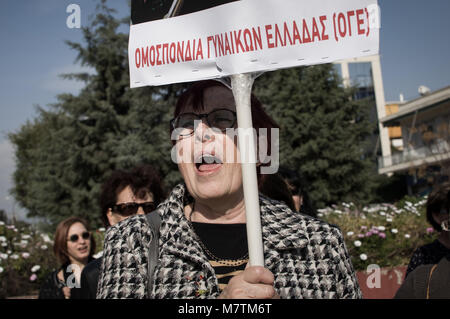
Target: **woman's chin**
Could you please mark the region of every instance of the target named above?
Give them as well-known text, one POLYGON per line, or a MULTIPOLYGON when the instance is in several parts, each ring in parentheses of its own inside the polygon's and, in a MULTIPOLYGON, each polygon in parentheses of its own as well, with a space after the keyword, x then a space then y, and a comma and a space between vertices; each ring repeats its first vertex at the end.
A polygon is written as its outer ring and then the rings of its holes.
POLYGON ((226 182, 218 178, 217 179, 213 178, 215 179, 196 183, 195 188, 193 191, 193 196, 196 200, 200 199, 207 200, 217 200, 226 197, 229 192, 229 188, 226 183, 226 182))
POLYGON ((83 261, 88 259, 89 257, 89 251, 85 252, 84 252, 77 254, 76 259, 80 261, 83 261))

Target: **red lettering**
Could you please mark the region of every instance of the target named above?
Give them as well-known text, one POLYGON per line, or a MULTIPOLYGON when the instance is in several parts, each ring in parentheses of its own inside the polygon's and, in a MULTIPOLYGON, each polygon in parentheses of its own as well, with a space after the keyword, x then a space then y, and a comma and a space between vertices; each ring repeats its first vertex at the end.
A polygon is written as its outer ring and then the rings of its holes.
POLYGON ((135 59, 136 67, 139 68, 140 68, 141 61, 140 63, 141 56, 139 48, 137 48, 135 52, 135 59), (139 58, 138 56, 139 54, 139 58))
POLYGON ((338 18, 338 27, 340 36, 343 38, 346 36, 347 30, 346 21, 345 17, 343 13, 339 13, 338 18), (343 22, 343 26, 342 28, 342 23, 340 22, 343 22))
POLYGON ((364 14, 364 10, 362 9, 356 11, 357 19, 358 31, 358 35, 363 35, 365 34, 365 30, 360 26, 364 23, 364 18, 360 19, 360 15, 362 15, 364 14))
POLYGON ((239 53, 239 47, 241 48, 242 52, 245 52, 243 45, 240 38, 241 36, 241 31, 240 29, 238 33, 236 36, 236 31, 234 31, 234 35, 236 43, 236 53, 239 53))
POLYGON ((324 23, 327 19, 327 16, 320 16, 319 18, 322 28, 322 41, 330 39, 329 38, 329 37, 326 33, 325 35, 326 27, 324 23))
POLYGON ((182 61, 183 62, 185 61, 184 54, 184 41, 177 43, 177 60, 178 62, 182 61))
POLYGON ((297 39, 300 45, 301 44, 302 44, 301 36, 300 35, 297 25, 295 21, 293 21, 293 44, 295 45, 297 39))
POLYGON ((222 56, 224 55, 224 49, 223 40, 223 36, 221 33, 220 35, 216 35, 215 37, 216 43, 218 47, 219 51, 219 55, 222 56))
POLYGON ((307 20, 303 19, 303 43, 307 43, 311 42, 311 38, 306 21, 307 20), (307 38, 306 36, 307 34, 307 38))
POLYGON ((168 54, 169 56, 169 45, 170 44, 166 43, 164 44, 163 45, 162 55, 163 57, 163 64, 166 64, 166 60, 168 64, 169 59, 168 54))
POLYGON ((231 41, 230 39, 231 43, 233 55, 235 53, 234 44, 233 36, 233 32, 230 32, 230 37, 231 41))
POLYGON ((208 55, 207 54, 208 58, 210 58, 210 41, 213 41, 213 37, 212 36, 208 36, 207 39, 208 55))
POLYGON ((185 54, 185 61, 192 61, 192 58, 190 46, 190 40, 187 41, 187 42, 185 54))
POLYGON ((284 22, 284 42, 286 46, 287 44, 287 39, 289 39, 289 41, 290 45, 294 45, 293 44, 289 31, 287 24, 287 22, 284 22))
POLYGON ((348 11, 347 14, 348 23, 349 31, 349 36, 352 36, 351 21, 351 17, 355 15, 355 12, 353 11, 348 11))
POLYGON ((174 42, 173 41, 170 45, 170 50, 169 48, 170 52, 169 54, 170 56, 170 61, 173 63, 175 63, 176 59, 176 46, 174 42))
POLYGON ((155 64, 155 48, 156 47, 152 46, 150 48, 150 62, 151 66, 154 66, 155 64))
POLYGON ((149 61, 148 50, 148 45, 145 50, 144 52, 144 48, 141 48, 141 53, 142 61, 141 59, 142 65, 143 68, 145 65, 150 66, 149 62, 148 59, 149 61))
POLYGON ((366 7, 365 9, 367 20, 367 32, 366 36, 368 37, 370 32, 370 24, 369 17, 369 13, 366 7))
POLYGON ((230 55, 232 54, 230 45, 227 34, 225 32, 225 55, 230 54, 230 55))
POLYGON ((253 51, 254 49, 252 41, 252 38, 250 30, 247 28, 246 28, 243 33, 244 41, 246 49, 246 52, 253 51))
POLYGON ((317 19, 313 18, 313 27, 312 42, 314 42, 316 37, 317 37, 320 42, 320 39, 321 41, 320 36, 319 30, 317 25, 316 20, 317 19))
POLYGON ((337 32, 336 17, 336 13, 333 14, 333 20, 334 32, 335 40, 338 42, 339 41, 337 36, 337 32))
POLYGON ((201 59, 203 59, 203 54, 202 47, 201 38, 199 38, 197 49, 196 58, 194 59, 198 60, 200 56, 201 59))
POLYGON ((254 43, 255 50, 258 50, 258 44, 260 48, 262 51, 263 45, 262 47, 261 31, 259 25, 257 30, 256 32, 255 28, 252 28, 254 43))
POLYGON ((217 47, 215 37, 213 39, 213 43, 215 51, 215 57, 217 57, 218 56, 217 51, 217 47))
POLYGON ((160 59, 160 52, 161 46, 159 43, 156 47, 156 53, 157 53, 156 57, 156 61, 157 65, 161 65, 162 63, 162 61, 160 59))
POLYGON ((275 47, 276 47, 280 46, 278 45, 278 41, 280 41, 281 45, 282 46, 283 46, 284 48, 285 44, 282 39, 282 36, 281 35, 277 24, 275 24, 275 47))
POLYGON ((269 33, 269 30, 273 29, 271 25, 266 25, 265 27, 267 40, 268 48, 274 48, 275 46, 274 44, 269 41, 273 38, 273 35, 269 33))
POLYGON ((195 55, 194 57, 196 45, 195 44, 196 40, 194 39, 193 41, 192 50, 191 54, 192 60, 195 60, 195 55))

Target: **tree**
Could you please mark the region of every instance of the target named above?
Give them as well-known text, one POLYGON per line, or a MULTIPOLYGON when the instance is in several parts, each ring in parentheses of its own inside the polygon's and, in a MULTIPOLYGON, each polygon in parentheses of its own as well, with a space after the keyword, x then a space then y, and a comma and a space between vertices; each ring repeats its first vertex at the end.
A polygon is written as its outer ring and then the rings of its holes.
POLYGON ((0 221, 6 223, 8 223, 8 218, 6 212, 4 210, 0 209, 0 221))
POLYGON ((281 70, 264 74, 256 80, 254 92, 260 99, 280 126, 280 160, 281 164, 299 172, 314 204, 318 207, 342 201, 365 201, 370 199, 371 182, 370 184, 371 166, 369 160, 364 158, 364 143, 372 129, 367 120, 367 105, 363 102, 351 100, 353 90, 348 90, 341 87, 339 77, 334 73, 331 65, 320 65, 312 67, 304 67, 281 70))
POLYGON ((128 53, 128 34, 116 32, 121 23, 128 23, 128 18, 120 20, 114 17, 114 11, 106 6, 106 1, 102 0, 98 6, 98 13, 89 25, 83 29, 84 44, 67 42, 70 47, 78 52, 77 62, 94 69, 95 74, 65 74, 63 78, 83 81, 86 85, 77 96, 70 94, 62 94, 58 96, 58 102, 46 109, 38 108, 38 117, 25 125, 17 132, 9 136, 16 149, 17 170, 14 175, 15 185, 12 192, 20 205, 28 210, 29 217, 42 217, 54 225, 68 216, 77 215, 85 218, 93 226, 100 226, 98 199, 101 184, 113 169, 127 169, 144 162, 156 165, 164 176, 169 175, 175 181, 177 176, 169 173, 174 169, 167 160, 170 156, 170 140, 168 136, 168 104, 172 103, 178 86, 129 90, 128 53))

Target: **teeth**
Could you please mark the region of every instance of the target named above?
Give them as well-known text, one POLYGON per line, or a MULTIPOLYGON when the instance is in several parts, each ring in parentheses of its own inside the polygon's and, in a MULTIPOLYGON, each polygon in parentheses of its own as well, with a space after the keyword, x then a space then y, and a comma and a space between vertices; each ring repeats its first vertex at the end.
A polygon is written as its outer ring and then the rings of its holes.
POLYGON ((210 155, 206 156, 203 156, 202 161, 208 164, 213 164, 211 163, 217 162, 217 160, 216 162, 217 158, 213 156, 209 156, 210 155))
POLYGON ((222 163, 220 159, 215 156, 208 154, 203 154, 203 155, 197 158, 196 158, 195 162, 198 167, 201 164, 209 164, 218 163, 222 163))

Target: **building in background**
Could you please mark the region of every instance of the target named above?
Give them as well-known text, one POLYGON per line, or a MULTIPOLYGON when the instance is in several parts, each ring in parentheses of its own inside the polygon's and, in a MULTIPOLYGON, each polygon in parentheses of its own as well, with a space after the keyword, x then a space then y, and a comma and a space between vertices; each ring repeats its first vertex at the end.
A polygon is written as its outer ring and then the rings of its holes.
POLYGON ((408 173, 408 193, 413 194, 427 194, 434 183, 439 183, 449 179, 450 173, 450 86, 431 93, 422 87, 418 89, 422 96, 416 99, 400 105, 397 112, 380 118, 381 126, 389 128, 401 127, 401 133, 403 145, 402 151, 379 157, 378 166, 380 174, 408 173))
POLYGON ((386 114, 385 99, 381 68, 380 57, 379 55, 372 56, 343 60, 335 63, 335 68, 337 72, 342 78, 344 87, 355 87, 357 90, 354 97, 359 100, 362 99, 368 99, 369 103, 372 101, 373 105, 370 110, 369 117, 370 121, 376 125, 365 152, 366 156, 371 157, 376 164, 377 157, 381 156, 385 158, 390 158, 391 154, 389 131, 378 119, 385 118, 386 114))
MULTIPOLYGON (((402 131, 400 126, 392 126, 388 128, 388 133, 390 141, 391 155, 401 152, 403 152, 403 146, 402 131)), ((386 111, 386 116, 389 116, 399 112, 400 108, 405 102, 402 95, 400 101, 394 102, 387 102, 385 107, 386 111)))

